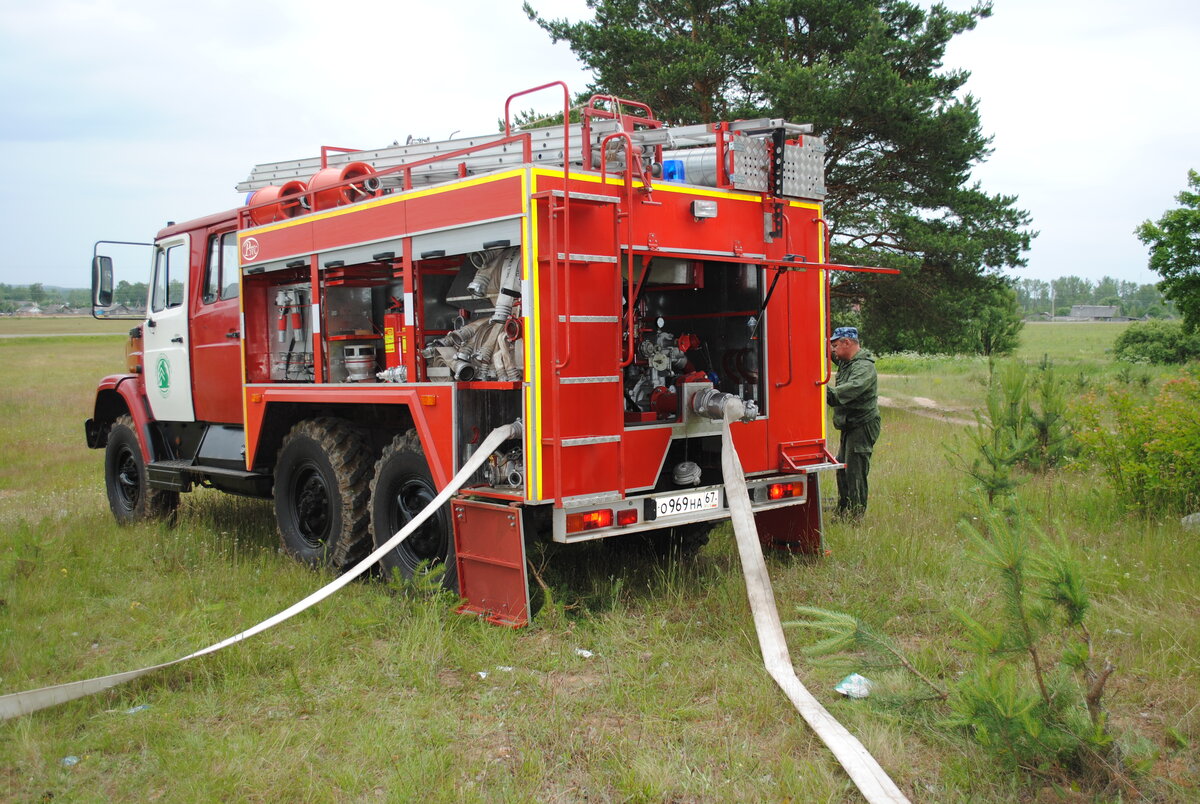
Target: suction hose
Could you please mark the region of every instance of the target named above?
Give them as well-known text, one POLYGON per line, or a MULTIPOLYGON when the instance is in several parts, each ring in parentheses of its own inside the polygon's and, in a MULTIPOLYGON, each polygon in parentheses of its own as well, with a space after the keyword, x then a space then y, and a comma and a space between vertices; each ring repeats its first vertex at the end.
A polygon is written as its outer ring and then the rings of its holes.
POLYGON ((890 804, 909 801, 877 762, 854 736, 827 711, 807 690, 796 675, 791 661, 762 552, 746 486, 744 474, 731 436, 730 425, 742 419, 746 412, 738 399, 734 398, 724 405, 721 460, 727 498, 753 617, 766 669, 816 734, 828 747, 870 804, 890 804))
POLYGON ((445 488, 415 517, 387 541, 356 565, 333 581, 281 612, 240 633, 176 660, 131 671, 0 696, 0 721, 97 693, 158 670, 215 652, 267 630, 331 596, 364 573, 384 555, 396 547, 448 501, 505 441, 521 437, 523 430, 521 420, 493 430, 445 488))

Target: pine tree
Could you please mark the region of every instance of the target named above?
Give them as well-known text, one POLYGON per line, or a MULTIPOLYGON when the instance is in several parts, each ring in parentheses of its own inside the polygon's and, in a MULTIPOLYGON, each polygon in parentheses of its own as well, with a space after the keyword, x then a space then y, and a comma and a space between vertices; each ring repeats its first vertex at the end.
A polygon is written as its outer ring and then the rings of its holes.
POLYGON ((594 19, 577 22, 540 17, 531 2, 524 9, 555 41, 565 41, 594 72, 593 91, 649 102, 661 118, 673 123, 706 122, 721 118, 780 117, 812 124, 827 143, 825 216, 833 236, 833 260, 901 268, 904 275, 892 278, 849 276, 838 283, 837 294, 864 303, 865 328, 884 348, 971 352, 980 314, 1003 266, 1020 266, 1031 238, 1028 213, 1016 207, 1016 197, 989 194, 970 180, 971 169, 989 156, 990 140, 981 130, 977 100, 963 90, 970 73, 942 68, 947 43, 992 13, 987 2, 958 13, 938 4, 928 8, 897 0, 593 0, 594 19))

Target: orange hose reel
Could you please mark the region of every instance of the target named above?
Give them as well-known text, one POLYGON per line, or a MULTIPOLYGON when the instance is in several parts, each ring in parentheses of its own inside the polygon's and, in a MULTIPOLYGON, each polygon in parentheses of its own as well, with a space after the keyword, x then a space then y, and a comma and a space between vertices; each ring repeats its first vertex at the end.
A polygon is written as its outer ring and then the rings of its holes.
POLYGON ((249 216, 253 225, 261 225, 294 217, 304 212, 304 195, 308 189, 303 181, 293 180, 281 186, 271 185, 255 191, 248 200, 247 206, 253 207, 262 204, 267 206, 249 209, 249 216))
POLYGON ((326 209, 376 197, 380 194, 379 180, 375 176, 375 169, 363 162, 352 162, 340 167, 328 167, 320 170, 312 176, 309 182, 309 188, 312 193, 312 204, 314 210, 326 209))

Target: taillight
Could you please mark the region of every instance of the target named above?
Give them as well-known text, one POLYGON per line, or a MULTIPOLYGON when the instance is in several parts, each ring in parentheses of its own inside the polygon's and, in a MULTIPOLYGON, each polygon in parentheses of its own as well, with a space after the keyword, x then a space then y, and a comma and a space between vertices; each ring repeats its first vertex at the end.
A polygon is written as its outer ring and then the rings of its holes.
POLYGON ((620 526, 626 526, 634 524, 638 521, 638 513, 636 509, 625 509, 617 512, 617 524, 620 526))
POLYGON ((768 487, 768 500, 776 500, 803 496, 804 490, 804 482, 792 482, 794 483, 773 484, 768 487))
POLYGON ((572 533, 603 528, 611 526, 613 522, 613 511, 609 509, 602 509, 583 513, 568 514, 566 518, 566 532, 572 533))

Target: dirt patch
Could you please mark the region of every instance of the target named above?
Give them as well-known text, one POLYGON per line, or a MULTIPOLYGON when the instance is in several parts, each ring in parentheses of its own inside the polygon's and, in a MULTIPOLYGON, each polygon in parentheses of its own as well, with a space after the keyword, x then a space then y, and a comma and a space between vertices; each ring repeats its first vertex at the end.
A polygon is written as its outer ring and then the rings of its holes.
POLYGON ((878 396, 878 404, 882 407, 903 410, 924 417, 951 424, 962 426, 970 426, 976 424, 975 420, 967 417, 971 412, 967 409, 943 405, 935 400, 921 397, 904 397, 896 396, 878 396))
POLYGON ((544 684, 549 687, 556 693, 571 695, 584 690, 595 687, 605 682, 606 678, 603 674, 592 672, 571 673, 567 672, 551 671, 544 677, 544 684))

